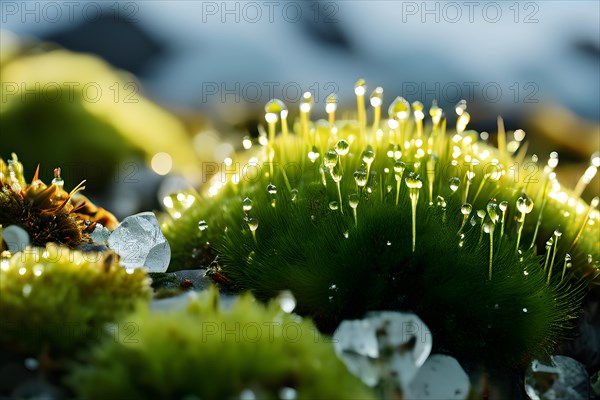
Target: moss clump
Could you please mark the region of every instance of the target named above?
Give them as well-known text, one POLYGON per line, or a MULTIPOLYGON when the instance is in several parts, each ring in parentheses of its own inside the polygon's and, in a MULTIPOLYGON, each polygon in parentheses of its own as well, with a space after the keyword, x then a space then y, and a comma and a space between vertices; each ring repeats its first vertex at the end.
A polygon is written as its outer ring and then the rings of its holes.
POLYGON ((29 248, 22 252, 1 260, 0 279, 0 343, 7 348, 27 354, 36 355, 43 351, 56 355, 73 353, 100 336, 106 323, 113 322, 120 316, 132 310, 137 302, 149 301, 151 292, 146 272, 141 269, 126 270, 118 266, 114 254, 83 253, 50 243, 46 248, 29 248))
POLYGON ((47 185, 39 179, 39 166, 30 184, 26 183, 22 165, 14 152, 11 159, 6 162, 0 157, 0 226, 19 225, 27 231, 33 244, 37 246, 43 246, 49 242, 60 243, 72 247, 91 242, 89 233, 94 230, 97 222, 110 229, 116 228, 118 222, 112 214, 101 208, 96 207, 77 191, 84 189, 81 183, 69 193, 63 190, 63 181, 60 175, 60 168, 55 168, 55 177, 51 184, 47 185))
POLYGON ((136 327, 134 335, 121 334, 118 341, 108 338, 94 349, 82 363, 74 366, 68 382, 79 397, 89 399, 123 398, 134 399, 154 398, 159 399, 191 398, 216 399, 238 398, 245 391, 251 391, 259 399, 279 399, 284 392, 295 392, 300 399, 373 398, 373 394, 354 377, 336 357, 330 341, 318 336, 312 324, 285 313, 273 302, 265 308, 248 295, 239 298, 232 307, 223 309, 218 306, 218 293, 214 290, 202 294, 202 298, 191 302, 184 310, 168 313, 150 313, 144 308, 122 320, 136 327))
POLYGON ((193 203, 184 196, 172 196, 165 202, 174 218, 164 229, 173 251, 173 269, 202 260, 208 241, 220 257, 212 266, 238 289, 252 291, 261 301, 274 297, 281 289, 291 290, 298 299, 298 312, 313 317, 320 328, 331 332, 342 319, 357 318, 369 310, 396 309, 415 311, 432 329, 439 350, 450 352, 462 361, 483 362, 489 365, 514 366, 548 353, 567 332, 571 321, 576 315, 586 282, 600 283, 598 242, 600 219, 597 210, 598 198, 589 205, 560 185, 553 170, 559 161, 553 154, 543 169, 526 157, 520 132, 510 144, 500 121, 497 147, 479 141, 477 132, 466 130, 470 117, 464 104, 458 104, 456 129, 447 133, 445 115, 434 103, 429 111, 431 122, 426 122, 423 104, 396 98, 389 107, 390 119, 381 121, 382 88, 373 92, 374 124, 367 127, 364 103, 364 81, 357 84, 359 119, 335 121, 335 98, 329 97, 326 108, 330 120, 309 121, 310 101, 301 103, 299 122, 290 130, 284 104, 274 99, 265 108, 268 133, 238 161, 230 159, 193 203))

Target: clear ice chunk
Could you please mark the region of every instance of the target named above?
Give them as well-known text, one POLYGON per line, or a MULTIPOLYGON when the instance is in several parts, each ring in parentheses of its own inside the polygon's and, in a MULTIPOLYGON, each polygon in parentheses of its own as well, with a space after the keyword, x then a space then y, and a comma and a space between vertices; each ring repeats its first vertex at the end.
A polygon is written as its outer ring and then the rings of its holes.
POLYGON ((101 224, 97 223, 94 229, 90 235, 91 238, 94 242, 102 244, 106 243, 111 234, 110 230, 109 230, 101 224))
POLYGON ((13 253, 24 251, 30 243, 30 239, 29 235, 26 230, 16 225, 10 225, 2 229, 1 233, 2 239, 6 244, 10 252, 13 253))
POLYGON ((465 400, 469 394, 470 386, 469 377, 455 358, 445 355, 439 354, 435 354, 430 356, 419 370, 414 378, 406 388, 404 395, 404 399, 413 399, 432 400, 436 399, 459 400, 465 400))
POLYGON ((345 364, 351 373, 357 376, 367 385, 373 387, 384 381, 388 382, 392 381, 398 389, 406 388, 430 354, 432 346, 432 339, 430 329, 415 314, 388 311, 368 313, 364 320, 349 320, 343 321, 333 335, 335 352, 345 364))
POLYGON ((126 268, 133 268, 146 267, 149 272, 165 272, 169 265, 171 253, 170 246, 161 230, 155 215, 151 212, 143 212, 125 218, 108 238, 108 246, 120 256, 120 265, 126 268))
POLYGON ((547 365, 538 360, 534 360, 527 368, 525 376, 525 390, 527 394, 532 400, 549 399, 561 399, 584 400, 591 398, 589 380, 585 366, 579 362, 569 357, 556 355, 550 357, 553 365, 547 365))

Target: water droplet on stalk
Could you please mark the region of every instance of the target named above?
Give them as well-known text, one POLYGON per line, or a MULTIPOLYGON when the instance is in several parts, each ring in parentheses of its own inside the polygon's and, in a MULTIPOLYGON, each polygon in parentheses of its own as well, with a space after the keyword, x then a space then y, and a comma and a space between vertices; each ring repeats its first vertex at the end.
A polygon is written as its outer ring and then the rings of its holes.
POLYGON ((247 213, 250 211, 251 211, 253 203, 251 199, 247 197, 242 201, 242 207, 244 212, 247 213))
POLYGON ((338 158, 338 154, 336 151, 332 150, 328 150, 325 155, 324 158, 323 162, 326 167, 330 169, 331 169, 337 164, 338 158))
POLYGON ((340 139, 336 144, 334 148, 336 153, 340 156, 344 156, 348 154, 350 145, 349 144, 346 140, 342 139, 340 139))
POLYGON ((292 293, 288 290, 284 291, 282 291, 278 297, 278 301, 281 308, 285 313, 292 313, 296 306, 296 300, 292 293))
POLYGON ((409 196, 411 201, 412 221, 412 250, 414 253, 416 246, 416 208, 419 196, 419 192, 422 187, 422 182, 421 177, 417 174, 412 172, 405 178, 405 182, 409 190, 409 196))
POLYGON ((460 185, 460 178, 456 177, 453 177, 449 179, 449 185, 452 192, 453 193, 455 193, 459 187, 460 185))

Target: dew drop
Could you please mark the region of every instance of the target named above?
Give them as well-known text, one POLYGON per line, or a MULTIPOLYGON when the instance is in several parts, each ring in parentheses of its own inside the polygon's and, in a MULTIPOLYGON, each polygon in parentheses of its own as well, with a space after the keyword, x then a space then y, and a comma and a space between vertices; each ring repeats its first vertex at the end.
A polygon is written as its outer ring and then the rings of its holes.
POLYGON ((32 290, 32 286, 28 283, 23 286, 22 291, 23 297, 29 297, 29 294, 30 296, 32 290))
POLYGON ((246 222, 249 228, 252 232, 255 232, 257 230, 259 223, 258 219, 254 218, 245 218, 245 222, 246 222))
POLYGON ((466 128, 470 120, 470 115, 468 112, 464 111, 463 113, 459 115, 458 120, 457 118, 456 129, 457 133, 463 133, 466 128))
POLYGON ((559 157, 558 153, 554 151, 550 153, 550 155, 547 165, 548 163, 548 167, 552 169, 556 168, 559 162, 559 157))
POLYGON ((350 145, 349 144, 346 140, 342 139, 340 139, 336 144, 334 147, 336 153, 340 156, 344 156, 348 154, 350 145))
POLYGON ((244 212, 249 213, 247 212, 251 211, 253 203, 251 199, 247 197, 242 201, 242 207, 244 212))
POLYGON ((472 211, 472 205, 468 203, 466 203, 461 206, 461 213, 466 216, 470 214, 472 211))
POLYGON ((250 137, 249 136, 245 136, 243 139, 242 144, 244 148, 245 149, 247 150, 251 148, 252 146, 252 142, 250 137))
POLYGON ((290 191, 290 198, 292 202, 295 202, 297 200, 298 194, 298 189, 295 189, 295 188, 290 191))
POLYGON ((467 108, 467 104, 466 100, 462 99, 455 105, 455 110, 456 114, 460 116, 461 115, 465 112, 467 108))
POLYGON ((405 170, 406 166, 404 162, 400 161, 396 161, 394 164, 394 170, 395 174, 402 176, 402 175, 405 170))
POLYGON ((331 176, 333 180, 333 181, 337 183, 341 181, 342 177, 343 177, 341 168, 338 166, 330 170, 331 176))
POLYGON ((364 96, 366 92, 366 87, 367 89, 366 83, 364 79, 360 79, 356 81, 354 88, 355 94, 358 96, 364 96))
POLYGON ((318 148, 315 146, 313 146, 311 151, 308 153, 308 157, 312 164, 313 163, 320 157, 318 156, 320 156, 318 148))
POLYGON ((424 107, 422 103, 418 101, 414 101, 412 104, 413 113, 415 117, 415 119, 420 120, 424 119, 424 115, 423 111, 424 107))
POLYGON ((61 169, 62 168, 58 167, 54 169, 54 177, 51 183, 58 186, 58 187, 62 189, 64 185, 64 182, 62 178, 61 177, 61 169))
POLYGON ((198 229, 201 231, 205 231, 208 227, 208 225, 206 221, 204 220, 200 220, 198 223, 198 229))
POLYGON ((268 114, 279 114, 283 111, 287 111, 287 108, 284 102, 278 99, 273 99, 269 101, 268 101, 265 106, 265 113, 268 114))
POLYGON ((478 212, 476 212, 477 216, 481 219, 484 219, 486 214, 485 210, 480 210, 482 209, 476 211, 478 212))
POLYGON ((356 209, 358 206, 359 201, 359 197, 357 193, 350 193, 348 196, 349 200, 349 204, 352 209, 356 209))
POLYGON ((339 205, 337 201, 333 201, 329 202, 329 209, 333 210, 337 210, 339 209, 339 205))
POLYGON ((497 211, 498 207, 497 203, 493 201, 489 201, 487 205, 487 209, 488 217, 489 215, 491 221, 495 224, 497 223, 499 219, 499 215, 497 211))
POLYGON ((444 197, 438 195, 437 198, 436 202, 437 206, 442 208, 446 208, 447 204, 445 199, 444 198, 444 197))
POLYGON ((530 197, 525 194, 522 194, 517 200, 516 205, 518 210, 523 214, 527 214, 531 212, 533 208, 533 201, 530 197))
POLYGON ((280 293, 278 297, 278 301, 281 309, 286 313, 290 313, 295 309, 296 305, 296 300, 294 296, 291 291, 287 290, 285 290, 280 293))
POLYGON ((335 112, 337 109, 338 99, 337 94, 333 93, 326 97, 326 105, 325 109, 328 114, 331 113, 335 112))
POLYGON ((528 309, 524 307, 522 310, 525 314, 526 313, 528 312, 528 309))
POLYGON ((453 177, 449 179, 450 190, 451 189, 453 193, 459 188, 460 184, 460 178, 457 177, 453 177))
MULTIPOLYGON (((399 160, 402 156, 402 152, 401 152, 399 144, 394 147, 393 157, 395 160, 399 160)), ((415 163, 415 169, 417 168, 416 165, 418 163, 415 163)))
POLYGON ((507 210, 508 206, 508 202, 506 201, 501 201, 498 206, 499 209, 503 212, 505 212, 507 210))
POLYGON ((376 87, 373 91, 370 96, 370 103, 372 107, 379 107, 382 105, 383 101, 383 92, 384 92, 382 87, 376 87))
POLYGON ((349 233, 348 231, 344 231, 343 235, 345 239, 349 238, 349 233))
POLYGON ((311 109, 313 104, 313 100, 312 93, 310 92, 305 92, 302 97, 300 104, 300 111, 304 113, 310 112, 311 109))
POLYGON ((597 167, 595 168, 600 168, 600 152, 596 152, 591 156, 591 160, 590 161, 592 166, 597 167))
POLYGON ((42 275, 44 270, 44 266, 41 264, 36 264, 35 266, 34 264, 33 270, 34 276, 38 277, 42 275))
POLYGON ((420 176, 412 172, 404 179, 406 184, 409 189, 418 189, 422 188, 422 181, 420 178, 420 176))
POLYGON ((562 231, 561 233, 560 228, 558 228, 554 231, 554 235, 557 239, 558 238, 561 236, 562 236, 562 231))
POLYGON ((338 158, 338 154, 336 151, 332 150, 328 150, 325 155, 324 158, 323 162, 326 167, 330 169, 334 167, 337 163, 338 158))
POLYGON ((483 224, 483 229, 486 234, 489 234, 491 232, 492 226, 491 224, 486 222, 486 223, 483 224))
POLYGON ((432 119, 434 123, 434 125, 437 125, 442 117, 443 113, 443 110, 437 105, 437 101, 433 100, 431 106, 429 110, 429 114, 432 119))
POLYGON ((370 164, 374 161, 375 155, 375 154, 371 147, 369 146, 370 147, 366 149, 368 150, 363 151, 362 156, 362 160, 365 164, 369 165, 370 164))
POLYGON ((354 173, 354 178, 356 182, 356 184, 360 187, 364 187, 367 183, 367 176, 366 171, 360 170, 359 170, 354 173))
POLYGON ((389 158, 393 158, 394 157, 395 147, 393 144, 389 144, 388 149, 386 153, 386 154, 389 158))
POLYGON ((403 121, 408 119, 410 115, 410 105, 407 100, 402 97, 397 97, 390 105, 388 109, 388 113, 390 118, 397 121, 403 121))

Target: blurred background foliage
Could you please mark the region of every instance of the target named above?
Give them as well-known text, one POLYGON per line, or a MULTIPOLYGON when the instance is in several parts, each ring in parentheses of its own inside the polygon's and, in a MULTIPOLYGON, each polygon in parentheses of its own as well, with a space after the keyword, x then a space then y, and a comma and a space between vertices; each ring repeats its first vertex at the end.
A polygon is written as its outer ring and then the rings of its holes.
MULTIPOLYGON (((322 102, 331 91, 338 92, 341 110, 354 111, 353 84, 359 76, 366 79, 370 87, 384 86, 386 105, 398 94, 428 104, 436 97, 452 119, 452 105, 462 97, 469 101, 472 128, 494 134, 497 114, 504 116, 508 130, 524 128, 531 147, 543 163, 550 151, 560 151, 559 179, 573 187, 600 143, 600 4, 587 1, 520 2, 504 3, 481 1, 471 10, 459 7, 460 17, 443 2, 337 1, 280 1, 268 6, 259 2, 154 1, 100 2, 82 1, 69 6, 60 2, 31 2, 3 2, 0 41, 0 80, 3 88, 0 109, 0 152, 4 158, 17 151, 30 177, 39 162, 43 179, 49 180, 53 167, 61 165, 68 189, 86 178, 86 194, 121 218, 141 210, 160 207, 159 199, 169 192, 203 184, 210 162, 219 162, 240 147, 242 135, 257 135, 256 125, 264 121, 263 105, 272 95, 286 101, 294 119, 301 92, 310 90, 318 103, 316 117, 324 116, 322 102)), ((583 195, 588 200, 600 191, 598 176, 583 195)))

